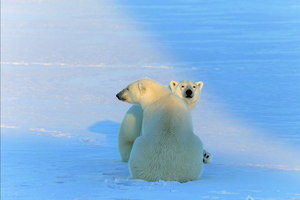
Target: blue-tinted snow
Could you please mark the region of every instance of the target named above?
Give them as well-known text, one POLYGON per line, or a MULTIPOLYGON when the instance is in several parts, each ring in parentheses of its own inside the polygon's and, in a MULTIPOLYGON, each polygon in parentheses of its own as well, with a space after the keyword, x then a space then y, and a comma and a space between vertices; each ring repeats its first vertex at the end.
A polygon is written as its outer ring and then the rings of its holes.
POLYGON ((241 117, 249 123, 266 129, 282 139, 299 146, 300 138, 300 36, 300 4, 296 1, 290 1, 270 0, 262 2, 258 0, 252 1, 225 1, 221 0, 211 1, 188 1, 178 0, 176 1, 153 1, 149 2, 145 1, 120 1, 121 5, 132 13, 137 19, 141 26, 151 32, 153 37, 158 38, 165 47, 176 56, 177 60, 176 64, 182 68, 186 68, 187 77, 194 77, 205 81, 207 87, 213 88, 223 101, 225 107, 229 108, 235 115, 241 117))
POLYGON ((173 1, 120 1, 12 0, 1 1, 1 200, 20 199, 165 199, 300 199, 300 162, 299 158, 300 94, 300 58, 300 4, 296 1, 208 1, 177 0, 173 1), (171 80, 191 79, 196 81, 203 80, 205 85, 199 106, 193 111, 195 132, 203 141, 206 149, 213 154, 213 164, 205 166, 203 177, 198 181, 183 184, 163 181, 152 183, 129 179, 127 164, 120 162, 117 147, 117 133, 123 116, 130 105, 116 100, 115 94, 132 81, 144 77, 150 77, 166 84, 171 80))

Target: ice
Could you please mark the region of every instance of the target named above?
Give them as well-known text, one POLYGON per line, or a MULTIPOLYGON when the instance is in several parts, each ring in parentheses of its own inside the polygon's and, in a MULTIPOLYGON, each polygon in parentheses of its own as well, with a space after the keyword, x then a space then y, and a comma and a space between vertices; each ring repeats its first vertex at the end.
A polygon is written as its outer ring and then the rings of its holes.
POLYGON ((79 199, 205 199, 290 200, 300 199, 299 118, 299 42, 300 28, 299 3, 295 1, 257 1, 241 2, 217 0, 209 2, 188 0, 184 1, 120 1, 12 0, 1 1, 1 200, 79 199), (172 80, 190 79, 196 81, 204 80, 204 87, 200 102, 196 109, 192 112, 195 132, 202 140, 206 150, 212 154, 213 162, 205 167, 202 179, 182 184, 164 181, 152 182, 130 179, 127 163, 121 163, 117 148, 118 132, 122 118, 130 105, 117 100, 115 94, 131 82, 144 77, 150 77, 166 85, 172 80))

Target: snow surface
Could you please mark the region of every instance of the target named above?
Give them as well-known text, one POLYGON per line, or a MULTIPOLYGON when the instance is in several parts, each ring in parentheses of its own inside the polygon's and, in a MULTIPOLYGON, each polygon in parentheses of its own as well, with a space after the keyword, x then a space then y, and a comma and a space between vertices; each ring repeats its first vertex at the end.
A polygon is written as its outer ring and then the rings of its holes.
POLYGON ((164 2, 154 1, 150 4, 145 1, 94 1, 6 0, 1 2, 1 200, 64 199, 206 199, 279 200, 300 199, 299 119, 298 102, 283 98, 276 101, 266 95, 255 106, 249 94, 253 94, 255 98, 271 91, 277 93, 269 84, 275 80, 289 89, 284 95, 296 100, 300 93, 296 89, 299 84, 299 59, 296 55, 300 50, 293 45, 299 43, 299 38, 293 34, 299 33, 299 3, 291 1, 284 3, 267 1, 270 5, 262 5, 256 1, 244 3, 218 1, 208 2, 186 1, 164 2), (195 133, 203 140, 206 150, 213 154, 213 164, 206 165, 201 179, 183 184, 175 182, 149 182, 129 179, 128 165, 120 161, 117 146, 117 135, 122 118, 130 105, 117 100, 115 94, 132 81, 144 77, 150 77, 166 85, 171 80, 191 79, 196 81, 204 80, 205 84, 200 103, 193 112, 195 133), (275 32, 268 42, 256 32, 266 25, 275 32), (270 66, 278 63, 277 67, 293 64, 282 74, 270 66), (257 15, 269 16, 271 22, 263 19, 261 24, 251 20, 257 15), (227 44, 233 40, 229 37, 234 31, 243 33, 234 35, 237 44, 232 48, 227 44), (250 38, 254 43, 247 53, 240 53, 251 44, 242 41, 250 38), (285 115, 284 119, 277 111, 276 102, 285 115), (253 77, 260 83, 250 84, 253 77), (266 117, 268 113, 273 116, 272 120, 266 117), (258 107, 269 103, 270 107, 258 107), (281 108, 289 101, 286 109, 281 108), (267 72, 271 77, 261 75, 267 72), (265 87, 272 90, 260 90, 265 87), (264 49, 258 44, 265 44, 264 49), (238 74, 242 77, 229 76, 238 74), (245 87, 250 89, 247 94, 245 87))

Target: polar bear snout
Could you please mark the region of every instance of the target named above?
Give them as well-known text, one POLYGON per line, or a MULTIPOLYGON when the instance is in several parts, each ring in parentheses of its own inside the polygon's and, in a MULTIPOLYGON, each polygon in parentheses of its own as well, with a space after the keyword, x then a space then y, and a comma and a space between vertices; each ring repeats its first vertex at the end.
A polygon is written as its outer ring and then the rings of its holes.
POLYGON ((124 90, 123 90, 117 94, 116 95, 117 98, 122 101, 125 101, 126 99, 124 96, 124 90))
POLYGON ((191 89, 187 89, 185 93, 186 94, 186 98, 192 98, 193 96, 193 91, 191 89))

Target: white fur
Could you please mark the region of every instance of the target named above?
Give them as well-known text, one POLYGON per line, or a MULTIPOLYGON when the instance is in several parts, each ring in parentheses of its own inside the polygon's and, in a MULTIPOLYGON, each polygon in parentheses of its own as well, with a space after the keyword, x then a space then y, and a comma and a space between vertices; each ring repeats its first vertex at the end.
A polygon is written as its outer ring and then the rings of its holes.
POLYGON ((187 104, 163 86, 153 80, 144 79, 130 84, 129 87, 118 94, 118 98, 127 102, 140 104, 144 111, 143 115, 142 134, 135 140, 129 160, 129 165, 132 178, 142 179, 149 181, 156 181, 161 180, 185 182, 198 179, 202 172, 203 164, 203 150, 202 143, 198 137, 193 133, 192 119, 187 104))
POLYGON ((129 158, 132 148, 132 146, 137 137, 140 136, 142 124, 143 116, 143 110, 140 105, 136 104, 130 107, 130 108, 125 115, 120 128, 118 142, 119 152, 121 156, 122 161, 124 162, 128 162, 129 158))
MULTIPOLYGON (((141 135, 141 131, 143 116, 143 110, 140 105, 133 105, 127 112, 124 117, 120 129, 119 134, 119 138, 118 142, 119 144, 119 150, 121 157, 122 162, 128 162, 133 144, 136 138, 141 135)), ((198 82, 196 83, 192 81, 185 81, 187 80, 179 82, 173 81, 170 82, 169 89, 175 94, 186 102, 188 106, 191 110, 196 106, 200 98, 200 94, 203 86, 203 82, 198 82), (188 87, 193 90, 193 98, 185 98, 185 93, 188 87)), ((204 163, 209 163, 209 161, 204 156, 204 163)))
POLYGON ((203 82, 201 81, 197 82, 197 83, 190 81, 185 80, 180 82, 172 81, 171 80, 170 85, 171 91, 179 97, 183 99, 188 105, 188 106, 190 109, 191 110, 196 106, 200 98, 200 94, 203 87, 203 82), (191 98, 188 98, 186 94, 187 89, 192 91, 192 95, 191 98))

